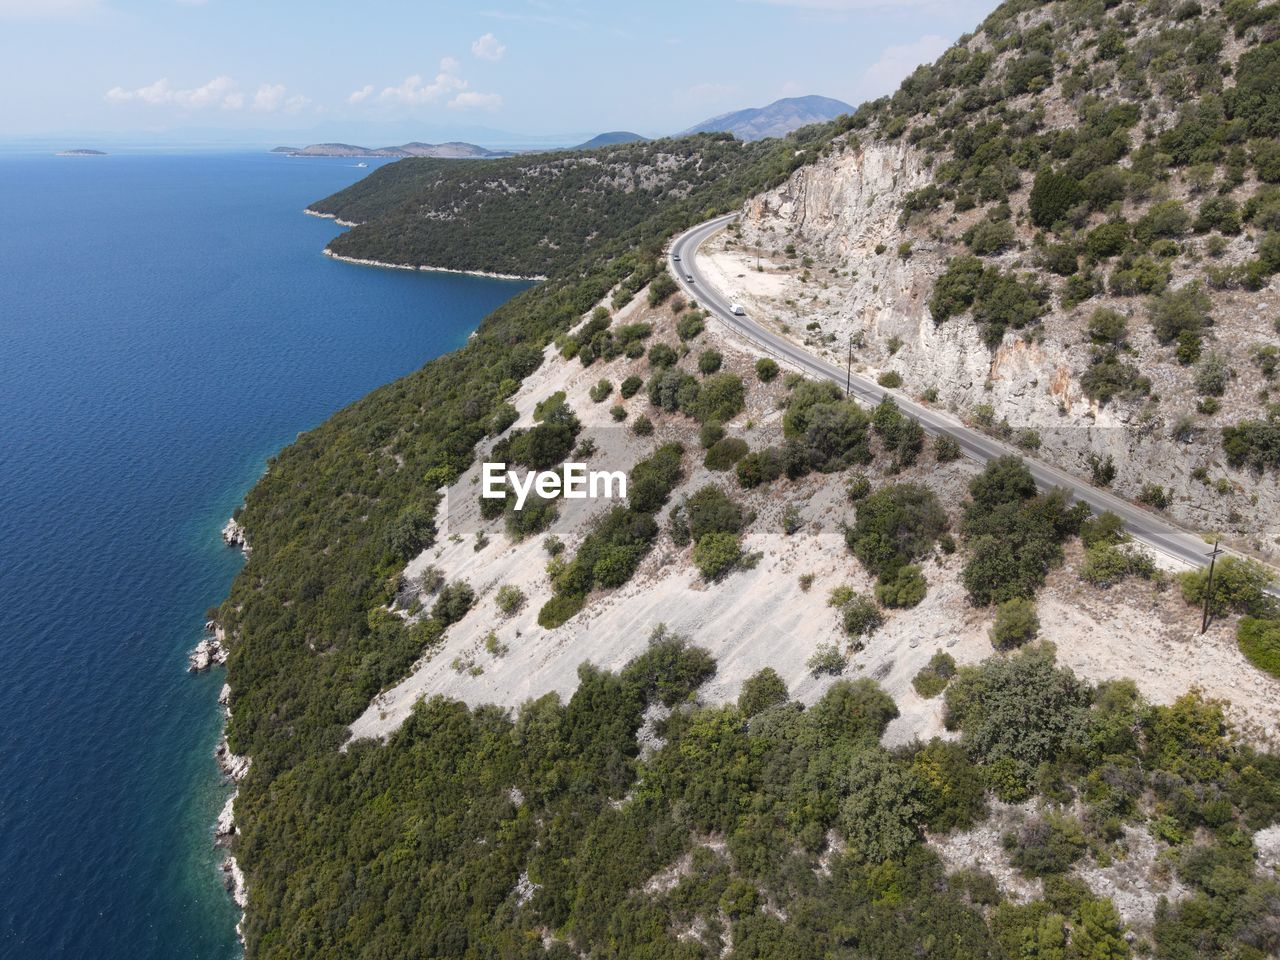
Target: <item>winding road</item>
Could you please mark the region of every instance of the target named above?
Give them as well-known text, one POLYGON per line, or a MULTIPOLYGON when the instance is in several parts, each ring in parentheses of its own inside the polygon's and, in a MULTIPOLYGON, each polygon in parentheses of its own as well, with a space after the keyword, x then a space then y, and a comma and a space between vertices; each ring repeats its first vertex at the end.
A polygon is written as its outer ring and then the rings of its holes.
POLYGON ((1107 510, 1119 516, 1133 538, 1175 560, 1194 566, 1206 566, 1211 547, 1199 536, 1146 509, 1031 457, 1021 450, 970 427, 949 414, 920 403, 895 390, 886 389, 856 373, 851 374, 754 322, 749 316, 733 314, 731 301, 707 282, 698 267, 697 258, 700 245, 735 219, 738 214, 728 214, 703 223, 676 237, 668 252, 668 264, 683 291, 734 333, 809 376, 829 380, 844 388, 848 375, 849 393, 868 405, 875 405, 890 395, 902 410, 917 419, 928 434, 949 436, 958 443, 963 453, 981 464, 1008 454, 1023 458, 1041 489, 1062 488, 1076 500, 1087 503, 1096 514, 1107 510))

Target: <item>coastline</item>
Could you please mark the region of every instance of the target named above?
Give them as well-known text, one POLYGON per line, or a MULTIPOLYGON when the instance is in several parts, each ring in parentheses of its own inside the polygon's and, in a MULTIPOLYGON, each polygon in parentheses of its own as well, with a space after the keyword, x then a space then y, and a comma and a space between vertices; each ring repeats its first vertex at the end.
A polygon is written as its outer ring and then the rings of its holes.
POLYGON ((350 257, 337 254, 326 247, 323 251, 324 255, 338 261, 359 265, 389 269, 456 274, 501 280, 541 282, 548 279, 543 275, 527 276, 476 270, 467 270, 421 265, 399 264, 367 259, 350 257))
POLYGON ((342 220, 335 215, 318 211, 308 207, 303 210, 303 214, 322 219, 333 220, 337 225, 348 228, 358 226, 358 222, 342 220))
MULTIPOLYGON (((213 825, 213 844, 227 851, 222 863, 223 885, 242 913, 236 927, 237 938, 244 944, 243 926, 248 900, 246 880, 233 851, 234 842, 238 832, 234 814, 234 805, 239 793, 239 784, 247 774, 252 762, 250 757, 235 754, 229 746, 226 730, 232 715, 230 685, 224 682, 217 700, 224 710, 223 728, 214 756, 220 770, 233 787, 213 825)), ((225 665, 228 654, 225 629, 212 620, 205 624, 205 635, 189 655, 189 673, 201 672, 215 665, 225 665)), ((233 516, 222 528, 220 535, 226 545, 240 550, 247 556, 251 551, 244 529, 233 516)))

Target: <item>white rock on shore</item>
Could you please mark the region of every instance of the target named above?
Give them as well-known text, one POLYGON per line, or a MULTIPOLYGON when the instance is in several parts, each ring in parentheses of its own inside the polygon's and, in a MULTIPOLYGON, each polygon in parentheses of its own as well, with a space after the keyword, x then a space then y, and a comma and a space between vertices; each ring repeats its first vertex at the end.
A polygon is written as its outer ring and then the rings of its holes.
POLYGON ((229 546, 237 547, 247 554, 252 551, 244 527, 233 517, 228 519, 221 532, 221 536, 224 542, 229 546))
POLYGON ((216 664, 225 664, 227 657, 224 632, 211 622, 205 625, 207 633, 197 644, 189 655, 189 673, 201 672, 216 664))
MULTIPOLYGON (((244 875, 237 862, 235 857, 229 855, 223 862, 222 868, 224 875, 224 885, 231 894, 235 903, 242 909, 247 907, 248 898, 244 875)), ((240 925, 238 924, 236 933, 240 934, 240 925)))
POLYGON ((224 734, 215 751, 215 757, 222 772, 233 781, 237 783, 243 779, 251 764, 251 757, 234 754, 231 750, 224 734))

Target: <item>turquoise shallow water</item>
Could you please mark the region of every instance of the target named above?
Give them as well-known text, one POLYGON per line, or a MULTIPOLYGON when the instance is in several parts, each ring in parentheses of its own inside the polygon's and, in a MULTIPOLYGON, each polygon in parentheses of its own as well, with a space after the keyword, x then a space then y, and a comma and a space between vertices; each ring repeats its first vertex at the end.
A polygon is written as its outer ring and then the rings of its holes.
POLYGON ((211 848, 211 825, 227 793, 212 758, 222 716, 216 702, 222 672, 188 676, 184 657, 200 636, 205 610, 222 598, 241 560, 218 540, 218 530, 275 450, 346 403, 462 343, 483 316, 526 285, 451 275, 368 269, 330 261, 319 252, 338 227, 300 214, 305 205, 366 175, 349 160, 299 160, 270 155, 218 154, 191 156, 116 156, 87 159, 0 155, 0 720, 0 955, 10 958, 221 958, 238 956, 234 908, 220 886, 220 855, 211 848))

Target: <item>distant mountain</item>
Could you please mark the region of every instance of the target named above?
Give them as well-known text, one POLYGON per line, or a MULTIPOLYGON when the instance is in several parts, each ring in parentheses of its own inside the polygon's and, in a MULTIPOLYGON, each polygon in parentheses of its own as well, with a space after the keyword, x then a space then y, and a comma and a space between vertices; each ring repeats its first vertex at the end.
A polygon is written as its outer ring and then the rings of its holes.
POLYGON ((490 158, 511 156, 511 152, 491 150, 471 143, 457 141, 435 144, 414 141, 398 146, 373 148, 343 143, 320 143, 301 148, 280 146, 270 152, 294 156, 329 157, 389 157, 394 158, 417 157, 448 158, 490 158))
POLYGON ((79 148, 81 149, 71 149, 58 152, 56 155, 63 157, 93 157, 106 156, 108 155, 100 150, 79 148))
POLYGON ((571 149, 580 150, 586 150, 626 143, 641 141, 647 141, 648 138, 630 131, 613 131, 602 133, 571 149))
POLYGON ((781 136, 809 124, 829 121, 843 114, 854 113, 852 106, 840 100, 813 95, 780 99, 764 107, 744 109, 714 117, 683 131, 681 135, 708 132, 730 132, 740 139, 749 141, 781 136))

